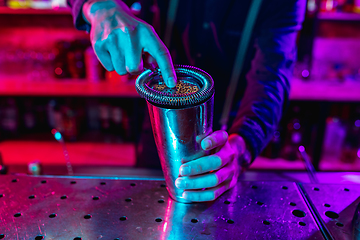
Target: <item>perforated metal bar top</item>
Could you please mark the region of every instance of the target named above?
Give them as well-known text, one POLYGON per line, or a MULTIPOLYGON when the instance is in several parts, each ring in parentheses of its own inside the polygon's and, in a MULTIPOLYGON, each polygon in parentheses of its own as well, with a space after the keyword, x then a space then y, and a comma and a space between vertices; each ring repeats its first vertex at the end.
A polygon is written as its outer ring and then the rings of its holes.
MULTIPOLYGON (((321 234, 310 212, 299 193, 295 182, 251 182, 239 181, 235 187, 222 195, 215 201, 211 202, 187 204, 176 202, 169 197, 164 181, 152 180, 125 180, 113 178, 101 178, 51 177, 41 176, 37 177, 23 176, 0 175, 0 239, 10 240, 53 239, 60 240, 64 239, 71 240, 124 239, 128 240, 137 239, 278 239, 323 239, 321 234)), ((326 189, 320 188, 321 193, 326 189)))

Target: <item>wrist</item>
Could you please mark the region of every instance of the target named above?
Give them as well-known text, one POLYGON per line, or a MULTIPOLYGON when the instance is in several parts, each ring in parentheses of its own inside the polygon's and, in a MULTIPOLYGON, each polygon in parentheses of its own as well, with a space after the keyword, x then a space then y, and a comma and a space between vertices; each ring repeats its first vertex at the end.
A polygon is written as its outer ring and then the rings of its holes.
POLYGON ((234 134, 234 133, 229 136, 229 142, 232 148, 235 150, 236 154, 236 159, 238 159, 240 165, 245 168, 249 167, 252 161, 252 155, 250 151, 249 152, 249 148, 243 137, 238 134, 234 134))
POLYGON ((88 0, 83 4, 82 9, 82 14, 83 18, 86 22, 90 24, 92 23, 94 18, 99 12, 103 12, 104 14, 108 14, 111 12, 108 10, 114 9, 119 7, 116 1, 112 0, 88 0))

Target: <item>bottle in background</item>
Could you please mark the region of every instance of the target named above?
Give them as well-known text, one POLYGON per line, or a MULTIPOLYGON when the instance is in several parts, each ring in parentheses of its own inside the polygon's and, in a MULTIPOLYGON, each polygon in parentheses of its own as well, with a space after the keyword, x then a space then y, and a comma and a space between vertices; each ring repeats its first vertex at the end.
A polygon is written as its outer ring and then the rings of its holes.
POLYGON ((105 73, 104 69, 98 59, 92 47, 90 46, 85 50, 84 57, 86 74, 86 79, 91 82, 99 82, 99 81, 104 79, 104 73, 105 73))
POLYGON ((353 107, 351 110, 350 116, 347 120, 346 129, 346 135, 343 142, 341 152, 340 161, 344 163, 355 163, 356 160, 360 158, 360 107, 353 107))
POLYGON ((32 99, 26 99, 24 102, 24 106, 23 121, 24 127, 26 132, 31 132, 35 129, 36 125, 36 118, 34 106, 32 99))
POLYGON ((5 137, 14 137, 18 135, 19 119, 19 113, 16 101, 14 98, 6 98, 3 106, 2 107, 1 116, 0 121, 2 130, 5 137))
POLYGON ((102 102, 99 106, 100 118, 100 122, 101 130, 105 132, 109 132, 110 128, 110 105, 106 102, 102 102))
POLYGON ((263 149, 262 156, 263 156, 270 159, 274 159, 279 158, 280 154, 281 147, 282 143, 282 138, 280 129, 278 128, 274 133, 269 143, 264 150, 263 149))
POLYGON ((94 99, 88 99, 86 103, 86 112, 87 118, 86 116, 87 121, 87 125, 89 130, 99 130, 100 128, 100 107, 98 101, 94 99))
POLYGON ((70 74, 71 78, 76 79, 80 79, 85 78, 85 73, 84 52, 86 48, 87 48, 89 44, 88 40, 76 40, 72 42, 71 41, 71 46, 68 52, 66 57, 68 69, 70 74))
POLYGON ((296 105, 292 109, 291 115, 292 117, 288 123, 287 126, 284 145, 282 150, 281 153, 281 157, 288 160, 292 161, 298 159, 298 148, 302 143, 303 134, 300 122, 300 107, 296 105))

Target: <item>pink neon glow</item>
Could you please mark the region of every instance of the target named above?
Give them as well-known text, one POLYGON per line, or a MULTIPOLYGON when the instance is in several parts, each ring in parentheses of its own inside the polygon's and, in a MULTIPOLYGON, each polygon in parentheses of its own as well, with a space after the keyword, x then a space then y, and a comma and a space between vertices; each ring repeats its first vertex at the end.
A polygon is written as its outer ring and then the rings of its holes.
POLYGON ((304 152, 305 151, 305 147, 303 146, 299 146, 299 150, 300 152, 304 152))
POLYGON ((166 231, 168 222, 165 222, 163 227, 163 231, 165 234, 166 231))
POLYGON ((169 218, 171 213, 171 209, 172 199, 168 198, 168 202, 165 214, 165 216, 163 228, 163 233, 161 237, 161 240, 163 240, 167 239, 166 232, 168 225, 169 218))

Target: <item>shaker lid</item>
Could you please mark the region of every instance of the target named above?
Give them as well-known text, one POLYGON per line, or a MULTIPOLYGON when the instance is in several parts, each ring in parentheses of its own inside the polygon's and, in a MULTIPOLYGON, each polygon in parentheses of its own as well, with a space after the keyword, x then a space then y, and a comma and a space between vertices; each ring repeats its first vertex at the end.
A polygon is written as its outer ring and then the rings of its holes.
POLYGON ((177 85, 173 88, 168 88, 165 84, 160 72, 158 69, 153 71, 149 69, 143 72, 136 80, 135 87, 140 96, 144 98, 149 102, 160 107, 171 108, 183 108, 195 106, 204 102, 214 95, 214 82, 210 75, 204 71, 196 67, 188 66, 176 65, 175 70, 177 77, 177 85))

